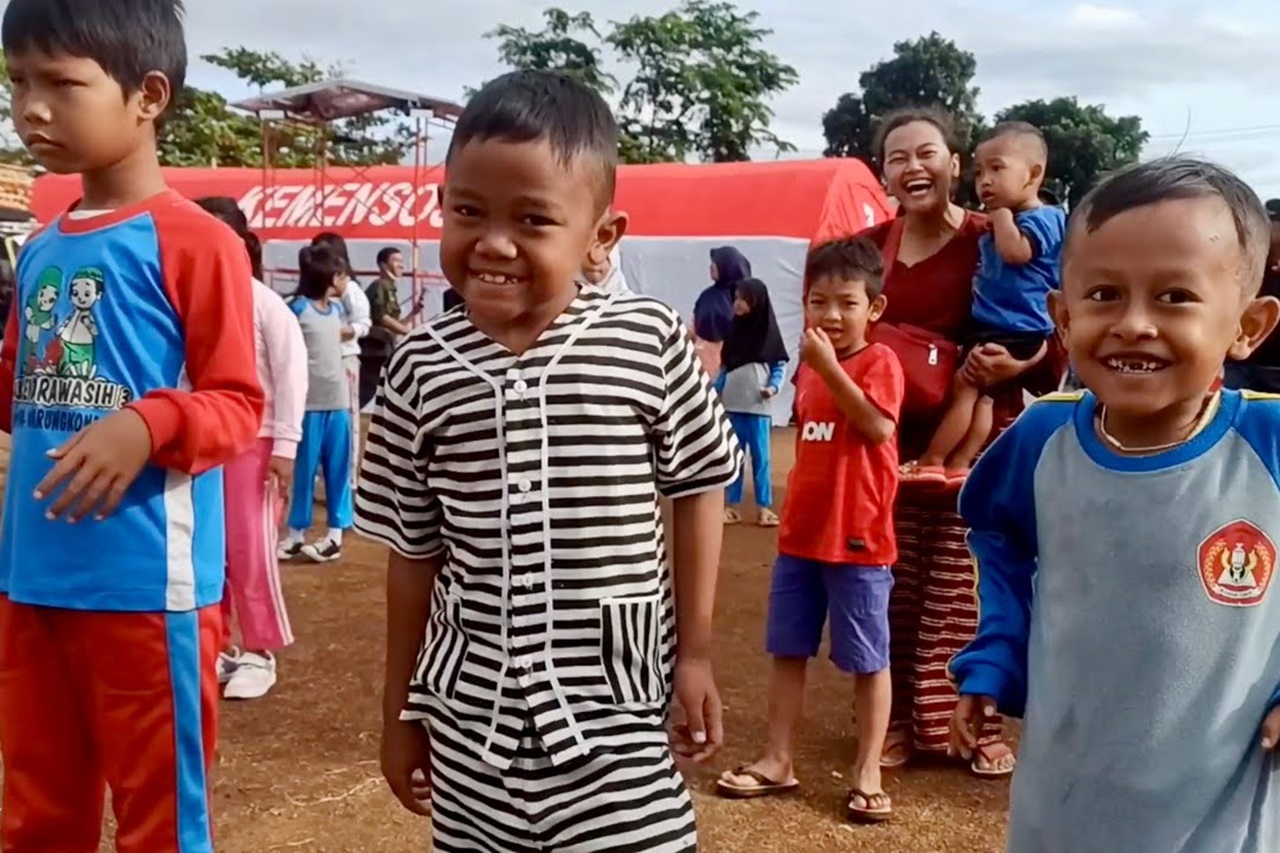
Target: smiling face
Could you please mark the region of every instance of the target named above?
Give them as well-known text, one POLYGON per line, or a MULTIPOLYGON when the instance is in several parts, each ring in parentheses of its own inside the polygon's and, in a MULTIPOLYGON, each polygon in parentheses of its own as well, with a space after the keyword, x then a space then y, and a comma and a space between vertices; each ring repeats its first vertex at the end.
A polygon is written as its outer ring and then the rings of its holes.
POLYGON ((520 143, 492 139, 468 142, 452 153, 442 194, 444 222, 439 255, 444 274, 465 301, 473 321, 492 336, 501 327, 518 329, 536 327, 539 332, 566 308, 577 294, 576 278, 581 274, 593 245, 606 256, 625 229, 625 218, 600 210, 601 167, 588 156, 577 156, 566 167, 544 140, 520 143))
POLYGON ((11 53, 6 57, 12 88, 12 115, 16 131, 37 161, 51 172, 61 174, 97 172, 128 160, 131 155, 144 155, 154 143, 152 125, 168 103, 170 95, 168 79, 158 72, 149 75, 138 92, 124 93, 119 83, 92 59, 61 54, 49 55, 35 49, 11 53))
POLYGON ((76 309, 86 310, 92 307, 97 301, 100 293, 98 282, 89 278, 78 278, 71 281, 69 290, 71 303, 76 309))
POLYGON ((893 130, 885 137, 883 154, 884 174, 888 192, 896 198, 906 213, 930 212, 946 208, 950 201, 953 181, 960 176, 959 156, 950 151, 942 131, 931 122, 921 120, 911 122, 893 130))
POLYGON ((1080 224, 1071 236, 1064 261, 1062 292, 1053 296, 1053 309, 1074 367, 1082 381, 1115 418, 1132 422, 1186 422, 1186 412, 1197 412, 1218 377, 1225 358, 1245 359, 1275 326, 1279 306, 1271 299, 1255 299, 1231 211, 1220 198, 1198 198, 1157 203, 1120 213, 1090 233, 1080 224))
POLYGON ((885 307, 885 297, 869 298, 865 284, 862 280, 840 278, 836 276, 821 276, 810 283, 805 303, 806 325, 824 330, 840 358, 845 358, 866 346, 868 325, 878 319, 885 307))

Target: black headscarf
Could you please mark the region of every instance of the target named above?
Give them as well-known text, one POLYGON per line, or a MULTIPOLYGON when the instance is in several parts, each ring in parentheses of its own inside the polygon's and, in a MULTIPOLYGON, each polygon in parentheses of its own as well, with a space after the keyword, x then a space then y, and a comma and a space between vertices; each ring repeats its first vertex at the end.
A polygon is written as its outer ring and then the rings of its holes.
POLYGON ((766 285, 758 279, 746 279, 736 284, 735 294, 750 306, 750 312, 743 316, 735 316, 722 350, 722 363, 724 370, 731 371, 741 366, 754 363, 769 364, 788 361, 789 356, 778 327, 766 285))

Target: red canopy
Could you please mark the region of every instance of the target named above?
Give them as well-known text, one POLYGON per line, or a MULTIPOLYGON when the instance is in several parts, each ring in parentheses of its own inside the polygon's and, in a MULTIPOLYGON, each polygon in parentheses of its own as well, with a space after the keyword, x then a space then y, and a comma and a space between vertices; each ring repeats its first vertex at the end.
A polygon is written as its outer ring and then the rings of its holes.
MULTIPOLYGON (((856 232, 890 216, 890 207, 880 184, 862 162, 854 159, 687 165, 623 166, 619 171, 616 207, 631 214, 630 234, 638 236, 704 237, 784 236, 815 240, 856 232)), ((174 189, 191 199, 211 195, 236 197, 262 240, 309 240, 318 230, 336 230, 349 239, 409 240, 417 220, 417 238, 426 241, 438 240, 441 221, 436 189, 443 178, 443 167, 418 172, 420 182, 415 191, 415 170, 410 167, 388 166, 359 170, 330 167, 322 183, 314 170, 278 170, 266 175, 259 169, 167 169, 165 178, 174 189)), ((46 175, 35 182, 32 210, 45 223, 79 199, 78 178, 46 175)))

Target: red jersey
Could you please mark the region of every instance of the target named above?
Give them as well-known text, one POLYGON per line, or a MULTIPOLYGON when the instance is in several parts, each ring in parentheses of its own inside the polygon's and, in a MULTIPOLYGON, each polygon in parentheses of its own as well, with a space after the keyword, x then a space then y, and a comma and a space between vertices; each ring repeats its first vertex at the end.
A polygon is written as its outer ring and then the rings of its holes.
MULTIPOLYGON (((849 423, 823 379, 805 365, 801 367, 797 381, 796 406, 798 431, 795 464, 789 476, 779 538, 779 550, 781 554, 835 564, 892 565, 898 557, 892 512, 898 487, 899 459, 896 439, 875 444, 849 423)), ((899 360, 891 349, 881 344, 871 344, 840 364, 875 407, 897 423, 904 394, 904 377, 899 360)))

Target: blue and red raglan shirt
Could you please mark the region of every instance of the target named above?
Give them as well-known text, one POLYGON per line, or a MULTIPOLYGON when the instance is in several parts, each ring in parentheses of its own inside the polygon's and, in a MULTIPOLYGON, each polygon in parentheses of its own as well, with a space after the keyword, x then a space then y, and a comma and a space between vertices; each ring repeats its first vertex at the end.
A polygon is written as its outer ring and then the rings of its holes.
POLYGON ((0 356, 0 428, 12 433, 12 449, 0 535, 0 592, 16 603, 97 611, 184 612, 218 603, 223 593, 225 548, 221 465, 252 445, 262 417, 263 393, 257 379, 250 266, 243 242, 226 226, 171 190, 129 208, 84 218, 64 214, 29 240, 19 255, 14 301, 0 356), (99 522, 90 517, 74 525, 45 519, 49 499, 37 502, 32 492, 54 464, 47 454, 88 425, 128 406, 145 420, 152 437, 152 457, 111 517, 99 522))

